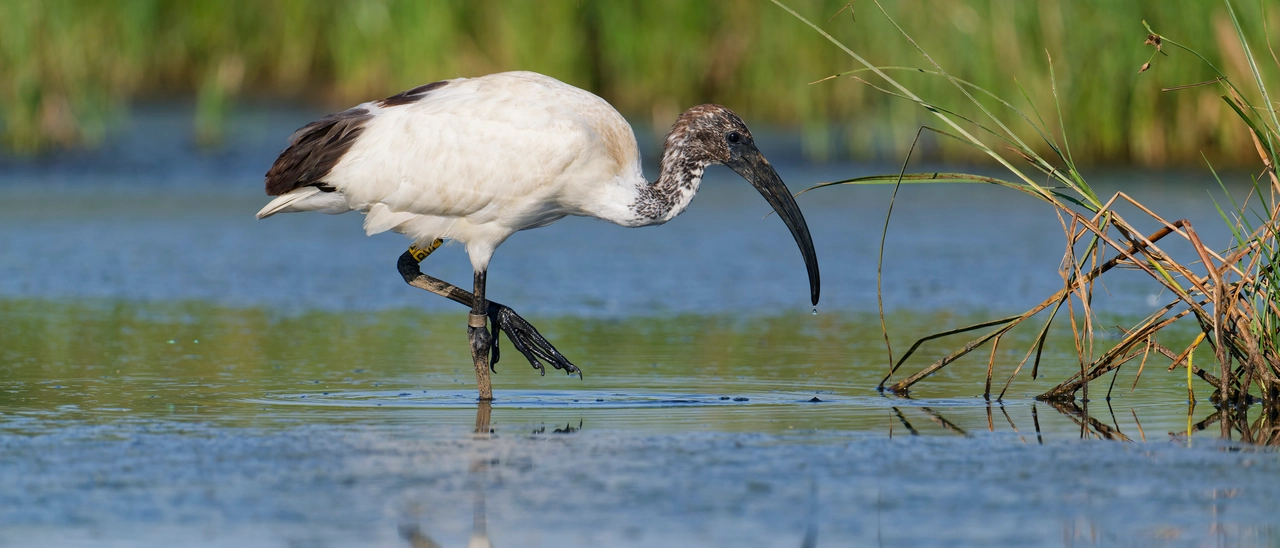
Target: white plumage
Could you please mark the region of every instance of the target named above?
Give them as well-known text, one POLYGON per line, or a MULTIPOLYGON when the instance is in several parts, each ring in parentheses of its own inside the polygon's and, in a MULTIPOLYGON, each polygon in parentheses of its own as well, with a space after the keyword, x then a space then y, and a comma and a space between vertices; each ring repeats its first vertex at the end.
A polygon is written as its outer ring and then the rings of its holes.
POLYGON ((364 226, 368 235, 390 230, 404 234, 419 243, 448 238, 465 244, 474 269, 485 271, 495 249, 514 232, 549 224, 568 215, 591 216, 632 227, 666 220, 640 218, 626 207, 635 201, 639 189, 649 184, 643 177, 635 136, 630 125, 613 107, 597 96, 544 75, 528 72, 513 72, 451 81, 415 103, 382 107, 375 101, 358 105, 372 115, 361 134, 323 180, 337 192, 320 192, 316 186, 304 186, 279 196, 258 213, 260 219, 279 212, 312 211, 335 213, 355 210, 366 214, 364 226))
POLYGON ((756 148, 746 124, 730 110, 718 105, 698 105, 682 113, 665 139, 660 178, 652 184, 644 179, 634 132, 624 118, 602 98, 549 77, 529 72, 511 72, 431 83, 323 118, 298 130, 266 175, 266 191, 276 198, 259 211, 258 219, 282 212, 315 211, 330 213, 357 211, 365 214, 364 229, 370 235, 390 230, 407 235, 415 243, 397 265, 406 282, 472 307, 468 330, 481 400, 492 399, 488 373, 498 357, 497 334, 502 331, 535 368, 544 370, 542 360, 570 373, 580 372, 528 323, 507 307, 488 301, 484 294, 489 262, 497 247, 517 231, 544 226, 569 215, 588 216, 631 227, 662 224, 685 210, 698 190, 705 168, 713 163, 729 166, 757 188, 789 227, 806 261, 813 305, 819 298, 817 258, 803 217, 782 180, 756 148), (464 243, 476 274, 473 294, 422 273, 417 265, 445 239, 464 243))

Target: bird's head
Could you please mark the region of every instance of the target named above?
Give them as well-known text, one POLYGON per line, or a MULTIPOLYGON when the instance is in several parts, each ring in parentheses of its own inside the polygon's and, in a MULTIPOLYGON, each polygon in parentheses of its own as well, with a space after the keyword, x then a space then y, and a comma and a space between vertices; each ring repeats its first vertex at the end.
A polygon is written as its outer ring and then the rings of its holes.
POLYGON ((729 167, 754 186, 780 216, 791 232, 804 258, 810 283, 812 303, 816 306, 820 292, 820 281, 816 255, 805 219, 788 189, 774 169, 757 148, 751 133, 741 118, 728 108, 713 103, 691 107, 681 115, 667 137, 663 169, 686 170, 693 168, 701 172, 701 168, 711 164, 720 164, 729 167))

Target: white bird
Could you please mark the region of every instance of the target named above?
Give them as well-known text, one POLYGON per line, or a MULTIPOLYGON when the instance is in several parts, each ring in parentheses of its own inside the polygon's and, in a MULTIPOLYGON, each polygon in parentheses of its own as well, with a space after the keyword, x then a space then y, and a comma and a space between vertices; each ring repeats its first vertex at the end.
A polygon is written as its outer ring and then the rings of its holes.
POLYGON ((818 303, 820 282, 816 256, 805 220, 785 185, 754 144, 751 133, 740 118, 724 106, 709 104, 692 107, 678 118, 665 140, 660 179, 650 184, 642 174, 639 150, 632 128, 614 108, 598 96, 535 72, 509 72, 430 83, 326 117, 298 129, 266 175, 266 194, 277 197, 256 214, 259 219, 281 212, 318 211, 333 214, 356 210, 365 214, 364 229, 370 235, 390 230, 406 235, 414 242, 397 264, 406 282, 471 307, 468 330, 481 401, 493 399, 488 373, 498 359, 497 333, 502 330, 531 364, 545 374, 541 360, 569 373, 582 374, 529 324, 507 307, 486 300, 485 287, 488 264, 498 246, 517 231, 545 226, 570 215, 593 217, 628 227, 662 225, 685 210, 698 190, 706 166, 726 164, 759 190, 789 228, 805 259, 814 306, 818 303), (474 270, 474 294, 421 273, 418 264, 447 239, 464 244, 474 270))

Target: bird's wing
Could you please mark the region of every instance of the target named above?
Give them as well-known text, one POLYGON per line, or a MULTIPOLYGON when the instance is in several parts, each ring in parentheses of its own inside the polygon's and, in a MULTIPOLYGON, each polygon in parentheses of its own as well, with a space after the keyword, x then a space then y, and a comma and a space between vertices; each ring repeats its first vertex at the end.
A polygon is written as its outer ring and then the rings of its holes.
MULTIPOLYGON (((615 111, 596 96, 540 75, 534 77, 507 74, 451 81, 417 101, 387 106, 363 105, 373 117, 364 123, 363 131, 324 180, 342 192, 357 210, 370 211, 377 206, 381 213, 466 218, 471 224, 500 220, 507 222, 540 215, 539 209, 556 208, 565 183, 595 176, 605 181, 620 161, 613 157, 589 115, 602 104, 620 120, 615 111)), ((634 136, 622 120, 634 156, 634 136)), ((381 223, 394 226, 396 219, 389 216, 381 223)))
MULTIPOLYGON (((322 181, 358 139, 368 121, 374 117, 364 105, 324 117, 297 130, 289 139, 289 146, 281 152, 265 176, 265 189, 268 196, 281 196, 301 188, 320 185, 322 181)), ((260 213, 259 218, 266 216, 260 213)))

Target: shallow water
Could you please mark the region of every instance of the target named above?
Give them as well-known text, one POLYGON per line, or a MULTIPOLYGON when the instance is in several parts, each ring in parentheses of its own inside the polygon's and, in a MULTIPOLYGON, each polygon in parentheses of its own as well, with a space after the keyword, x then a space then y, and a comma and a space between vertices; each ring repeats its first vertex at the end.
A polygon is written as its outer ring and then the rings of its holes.
MULTIPOLYGON (((823 267, 823 298, 817 316, 810 314, 803 265, 789 235, 754 191, 725 170, 714 171, 690 211, 663 227, 632 231, 577 218, 516 236, 499 251, 490 273, 490 296, 522 312, 585 372, 582 380, 553 370, 540 377, 505 341, 491 408, 476 406, 462 309, 404 285, 392 266, 404 243, 392 234, 365 239, 356 216, 291 215, 255 223, 261 172, 302 113, 262 113, 235 121, 240 139, 214 155, 193 152, 175 136, 167 110, 139 115, 133 129, 100 151, 29 160, 0 159, 0 545, 452 546, 484 533, 498 546, 631 545, 888 546, 957 545, 1276 545, 1279 459, 1271 449, 1222 440, 1212 405, 1186 406, 1184 377, 1150 364, 1133 392, 1134 370, 1122 369, 1109 402, 1095 392, 1087 406, 1055 408, 1032 399, 1077 368, 1068 327, 1055 331, 1038 380, 1024 372, 997 405, 981 399, 988 350, 919 383, 908 400, 876 392, 887 364, 875 309, 875 255, 888 189, 833 189, 800 196, 823 267)), ((968 186, 902 189, 885 259, 885 302, 896 355, 923 334, 1021 311, 1056 290, 1061 228, 1049 209, 1001 189, 968 186)), ((1227 237, 1204 202, 1205 187, 1180 177, 1139 178, 1116 172, 1103 185, 1144 195, 1171 218, 1189 217, 1209 242, 1227 237)), ((794 189, 827 179, 896 170, 890 166, 810 165, 795 160, 784 140, 761 143, 794 189)), ((1118 273, 1097 305, 1110 324, 1132 319, 1158 297, 1138 274, 1118 273)), ((423 268, 455 283, 469 279, 467 260, 457 247, 440 250, 423 268)), ((1009 336, 996 356, 996 392, 1021 358, 1033 334, 1009 336)), ((934 343, 912 370, 952 349, 934 343)))

